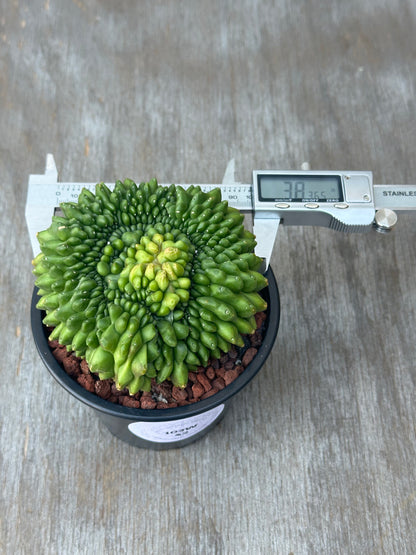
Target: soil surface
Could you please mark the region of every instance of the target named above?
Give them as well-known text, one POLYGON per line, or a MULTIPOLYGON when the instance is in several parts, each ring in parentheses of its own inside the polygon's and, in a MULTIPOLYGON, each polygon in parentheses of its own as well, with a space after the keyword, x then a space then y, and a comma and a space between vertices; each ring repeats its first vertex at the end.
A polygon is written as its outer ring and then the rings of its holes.
POLYGON ((169 381, 158 384, 153 378, 150 392, 139 392, 134 395, 130 395, 127 389, 118 390, 112 379, 100 380, 97 374, 91 373, 85 360, 75 356, 74 352, 68 352, 67 348, 59 344, 56 340, 48 342, 55 358, 69 375, 87 390, 110 402, 133 408, 150 409, 163 409, 187 405, 207 398, 217 393, 235 380, 253 360, 263 339, 266 315, 263 311, 256 315, 257 330, 252 335, 243 335, 245 344, 242 348, 233 346, 229 352, 216 359, 210 360, 206 367, 198 367, 198 372, 190 372, 187 386, 183 389, 176 387, 169 381))

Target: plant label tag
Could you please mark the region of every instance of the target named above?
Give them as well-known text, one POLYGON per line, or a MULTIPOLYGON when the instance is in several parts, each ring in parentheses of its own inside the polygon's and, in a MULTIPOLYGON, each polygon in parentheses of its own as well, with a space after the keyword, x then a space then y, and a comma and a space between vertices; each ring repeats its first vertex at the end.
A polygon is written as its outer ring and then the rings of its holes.
POLYGON ((224 405, 222 404, 201 414, 181 419, 159 422, 136 422, 130 423, 128 427, 131 433, 145 440, 160 443, 171 443, 187 439, 198 434, 217 420, 224 410, 224 405))

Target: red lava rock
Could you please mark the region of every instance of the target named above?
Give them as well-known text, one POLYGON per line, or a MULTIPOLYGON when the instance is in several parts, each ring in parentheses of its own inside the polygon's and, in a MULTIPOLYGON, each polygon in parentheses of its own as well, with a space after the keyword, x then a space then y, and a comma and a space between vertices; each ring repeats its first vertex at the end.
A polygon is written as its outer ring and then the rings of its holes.
POLYGON ((142 396, 140 400, 140 407, 143 409, 153 409, 156 407, 157 403, 157 402, 153 400, 151 396, 150 397, 146 396, 142 396))
POLYGON ((159 402, 158 402, 156 406, 157 409, 161 409, 174 408, 178 406, 178 403, 174 402, 169 403, 159 402))
POLYGON ((253 347, 259 347, 262 343, 263 337, 262 339, 262 334, 260 330, 257 330, 256 332, 251 335, 250 336, 250 342, 253 347))
POLYGON ((205 392, 205 390, 202 384, 198 382, 192 386, 193 397, 196 398, 198 398, 202 396, 205 392))
POLYGON ((219 359, 220 364, 223 365, 228 361, 228 354, 223 354, 219 359))
POLYGON ((112 395, 119 397, 123 395, 126 395, 127 392, 128 394, 127 390, 118 390, 115 384, 116 383, 112 383, 111 390, 112 395))
POLYGON ((137 400, 130 396, 125 395, 120 397, 120 404, 121 404, 126 407, 133 408, 139 408, 141 407, 141 403, 137 400))
POLYGON ((217 369, 216 372, 217 377, 224 378, 225 372, 226 371, 224 367, 221 367, 217 369))
POLYGON ((226 385, 224 379, 220 377, 216 377, 212 382, 212 385, 214 389, 220 390, 224 389, 226 385))
POLYGON ((232 346, 229 352, 228 353, 229 358, 235 360, 238 356, 238 352, 235 346, 232 346))
POLYGON ((208 391, 212 388, 210 381, 205 374, 206 373, 199 373, 201 374, 197 374, 197 378, 198 382, 202 385, 206 393, 208 391))
POLYGON ((80 373, 80 366, 79 362, 75 357, 67 356, 62 361, 65 370, 69 375, 73 377, 77 377, 80 373))
POLYGON ((188 375, 188 379, 193 383, 195 383, 197 380, 197 374, 194 372, 189 372, 188 375))
POLYGON ((257 349, 253 347, 249 347, 243 356, 242 363, 244 367, 248 366, 248 364, 250 364, 257 353, 257 349))
POLYGON ((216 370, 220 367, 220 363, 218 359, 214 359, 216 360, 212 361, 211 366, 212 366, 214 370, 216 370))
POLYGON ((238 373, 240 375, 244 370, 244 366, 240 365, 239 365, 235 367, 235 369, 238 373))
POLYGON ((265 312, 260 312, 256 314, 255 313, 255 317, 257 328, 260 328, 262 324, 266 319, 267 316, 265 312))
POLYGON ((60 345, 58 341, 58 340, 54 339, 56 340, 48 340, 48 344, 51 350, 53 350, 61 346, 60 345))
POLYGON ((152 395, 151 391, 144 391, 141 393, 141 397, 147 397, 151 398, 152 396, 152 395))
POLYGON ((172 397, 177 401, 182 401, 187 399, 188 395, 186 389, 180 388, 174 386, 172 389, 172 397))
POLYGON ((205 373, 207 377, 209 380, 213 380, 215 377, 215 371, 213 367, 211 366, 210 366, 206 369, 205 373))
POLYGON ((58 347, 59 348, 54 349, 53 354, 55 358, 58 362, 62 364, 64 359, 69 356, 68 351, 67 353, 66 347, 62 346, 58 347))
POLYGON ((172 387, 171 383, 166 382, 158 384, 155 380, 152 386, 152 392, 156 399, 161 402, 165 402, 169 403, 172 399, 171 391, 172 387))
POLYGON ((94 384, 95 389, 95 393, 100 397, 104 399, 109 399, 111 395, 111 381, 109 380, 96 380, 94 384))
POLYGON ((238 372, 236 369, 226 370, 224 377, 224 381, 226 385, 228 385, 234 381, 238 376, 238 372))
POLYGON ((233 362, 235 361, 229 360, 228 361, 224 363, 224 366, 225 370, 229 370, 233 368, 235 363, 233 362))
POLYGON ((88 391, 92 393, 95 393, 95 389, 94 380, 92 376, 91 375, 87 376, 83 374, 82 374, 77 378, 77 382, 88 391))
POLYGON ((81 372, 86 375, 90 373, 89 367, 88 364, 85 359, 82 359, 80 363, 81 372))
POLYGON ((214 388, 211 388, 210 390, 205 393, 201 396, 201 400, 203 400, 210 397, 215 394, 218 393, 219 390, 214 388))

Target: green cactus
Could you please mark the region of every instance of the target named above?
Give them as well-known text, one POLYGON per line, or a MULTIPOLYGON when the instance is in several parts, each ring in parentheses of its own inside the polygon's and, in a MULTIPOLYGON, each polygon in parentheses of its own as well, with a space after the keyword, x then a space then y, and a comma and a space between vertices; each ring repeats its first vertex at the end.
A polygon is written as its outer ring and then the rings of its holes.
POLYGON ((186 387, 189 371, 207 364, 209 359, 229 350, 232 344, 242 347, 244 343, 241 335, 255 331, 255 313, 265 309, 267 304, 257 292, 267 285, 267 279, 257 271, 261 260, 254 254, 255 237, 243 227, 243 215, 222 200, 219 188, 206 193, 193 186, 185 190, 179 186, 161 187, 155 180, 137 185, 131 180, 117 181, 113 192, 103 182, 96 186, 95 194, 83 188, 77 203, 61 203, 63 217, 53 216, 51 227, 37 234, 41 252, 33 262, 40 299, 36 307, 46 312, 43 324, 54 327, 51 337, 88 361, 91 371, 97 373, 101 379, 113 378, 118 388, 128 388, 130 394, 150 389, 151 378, 161 382, 169 378, 177 387, 186 387))

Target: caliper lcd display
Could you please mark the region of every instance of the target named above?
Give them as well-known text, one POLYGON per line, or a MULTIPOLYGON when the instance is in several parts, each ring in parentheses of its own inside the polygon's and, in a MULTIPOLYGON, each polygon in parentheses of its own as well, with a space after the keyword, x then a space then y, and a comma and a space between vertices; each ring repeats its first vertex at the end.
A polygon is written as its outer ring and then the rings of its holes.
POLYGON ((272 174, 258 174, 258 184, 259 200, 267 202, 342 202, 343 200, 341 179, 339 175, 316 175, 272 174))

